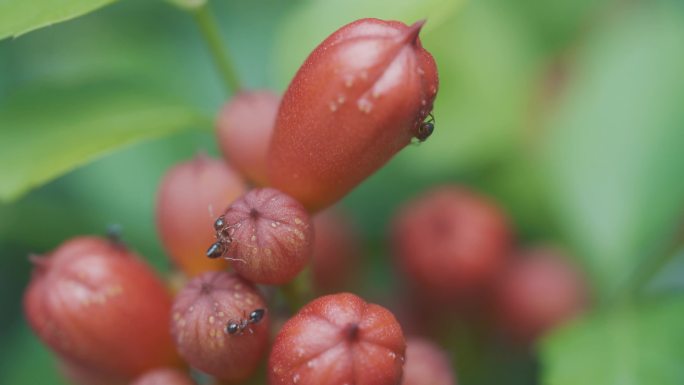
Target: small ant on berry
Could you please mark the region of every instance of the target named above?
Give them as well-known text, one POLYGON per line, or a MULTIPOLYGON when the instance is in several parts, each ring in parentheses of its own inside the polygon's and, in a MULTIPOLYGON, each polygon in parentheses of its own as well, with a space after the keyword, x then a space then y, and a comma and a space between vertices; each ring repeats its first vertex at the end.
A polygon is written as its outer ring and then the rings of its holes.
POLYGON ((421 124, 418 128, 416 137, 420 142, 424 142, 432 134, 434 130, 435 120, 433 115, 429 112, 429 119, 421 124))
POLYGON ((247 329, 251 335, 254 331, 248 327, 252 324, 255 324, 261 321, 265 313, 265 309, 256 309, 250 313, 248 318, 239 320, 237 321, 233 320, 229 320, 225 328, 225 333, 232 335, 242 335, 245 329, 247 329))
POLYGON ((216 219, 213 226, 216 232, 216 237, 217 241, 210 246, 206 253, 207 257, 214 259, 224 256, 228 249, 228 247, 233 241, 229 229, 233 226, 226 226, 225 219, 222 215, 216 219))

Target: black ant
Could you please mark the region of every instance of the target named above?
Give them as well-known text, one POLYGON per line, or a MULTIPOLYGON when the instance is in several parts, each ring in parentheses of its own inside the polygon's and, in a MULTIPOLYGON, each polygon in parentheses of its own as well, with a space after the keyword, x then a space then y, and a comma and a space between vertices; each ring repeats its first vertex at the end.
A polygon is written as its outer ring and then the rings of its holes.
POLYGON ((219 216, 214 223, 214 228, 216 232, 216 237, 217 241, 210 246, 206 253, 207 257, 214 259, 219 258, 225 255, 229 246, 233 242, 229 229, 233 226, 226 226, 225 219, 223 216, 219 216))
POLYGON ((255 324, 261 321, 261 320, 265 314, 265 309, 256 309, 250 313, 248 318, 239 320, 237 321, 233 320, 229 320, 225 328, 225 333, 232 335, 242 335, 245 329, 247 329, 251 335, 254 331, 248 327, 252 324, 255 324))
POLYGON ((417 132, 416 137, 420 142, 424 142, 428 137, 430 137, 434 130, 435 122, 434 116, 430 113, 428 113, 429 119, 419 125, 417 132))

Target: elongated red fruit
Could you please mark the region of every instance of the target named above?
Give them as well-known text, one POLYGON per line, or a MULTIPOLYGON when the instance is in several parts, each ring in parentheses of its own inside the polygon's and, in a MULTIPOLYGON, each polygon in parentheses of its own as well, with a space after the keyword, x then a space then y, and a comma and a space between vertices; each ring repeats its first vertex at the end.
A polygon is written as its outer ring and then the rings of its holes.
POLYGON ((456 385, 456 381, 454 377, 453 370, 449 362, 449 358, 446 352, 432 342, 426 339, 418 337, 412 337, 407 339, 406 358, 407 362, 404 368, 404 372, 402 385, 456 385))
POLYGON ((356 295, 345 293, 319 297, 305 306, 283 326, 275 340, 269 360, 269 385, 343 385, 347 384, 368 385, 397 385, 401 379, 406 345, 401 328, 393 315, 386 309, 378 305, 367 303, 356 295))
POLYGON ((274 127, 277 113, 280 102, 280 96, 268 90, 255 90, 253 91, 243 91, 235 95, 221 110, 218 117, 216 134, 219 146, 225 158, 245 176, 258 185, 267 185, 267 153, 274 127))
POLYGON ((294 197, 311 210, 318 210, 335 202, 384 164, 415 137, 424 140, 429 133, 423 131, 423 122, 431 111, 438 86, 437 69, 433 58, 421 45, 418 35, 423 21, 408 26, 400 22, 374 19, 361 19, 341 28, 326 39, 308 57, 285 92, 278 114, 269 152, 269 177, 271 185, 294 197))
POLYGON ((228 264, 226 260, 210 260, 205 257, 206 244, 213 242, 214 218, 238 197, 246 191, 246 186, 242 177, 222 160, 213 159, 203 154, 199 154, 193 160, 176 165, 166 173, 158 191, 156 212, 157 228, 163 245, 173 261, 190 278, 206 271, 226 270, 228 264))
POLYGON ((33 257, 35 266, 31 281, 24 297, 24 307, 28 322, 39 337, 63 359, 104 376, 116 376, 129 379, 157 366, 172 366, 180 363, 167 326, 171 308, 171 298, 165 286, 148 267, 122 245, 108 240, 94 237, 78 237, 66 242, 47 257, 33 257))

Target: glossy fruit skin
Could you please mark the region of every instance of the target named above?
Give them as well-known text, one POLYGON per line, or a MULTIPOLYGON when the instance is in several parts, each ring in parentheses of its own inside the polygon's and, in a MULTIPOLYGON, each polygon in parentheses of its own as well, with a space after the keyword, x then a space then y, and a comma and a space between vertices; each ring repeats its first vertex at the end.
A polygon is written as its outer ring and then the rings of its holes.
POLYGON ((315 237, 311 265, 313 285, 319 293, 329 293, 338 292, 353 285, 354 279, 359 274, 359 264, 361 256, 361 248, 359 236, 352 221, 340 208, 328 209, 317 214, 312 218, 315 231, 315 237))
POLYGON ((518 343, 530 343, 546 332, 579 315, 589 304, 588 285, 582 273, 560 249, 545 245, 524 250, 515 255, 510 265, 500 279, 495 292, 495 302, 497 323, 508 336, 518 343))
POLYGON ((404 360, 405 340, 400 326, 392 314, 381 306, 367 303, 356 295, 345 293, 320 297, 306 305, 293 317, 285 323, 276 338, 270 355, 268 369, 269 385, 316 385, 320 384, 335 385, 351 384, 364 385, 392 385, 400 382, 404 360))
POLYGON ((461 186, 440 186, 430 190, 404 206, 394 220, 392 231, 393 248, 398 258, 400 266, 413 287, 430 298, 440 301, 460 301, 481 296, 485 287, 491 284, 504 267, 512 245, 512 232, 507 218, 500 208, 489 199, 473 191, 461 186))
POLYGON ((219 113, 216 126, 217 141, 224 157, 237 169, 252 182, 259 186, 264 186, 268 184, 267 167, 267 154, 275 123, 277 113, 281 100, 280 96, 269 90, 255 90, 251 91, 240 91, 227 103, 223 107, 219 113))
POLYGON ((268 157, 269 179, 272 186, 281 190, 303 203, 310 211, 316 211, 334 203, 383 165, 396 153, 411 142, 418 134, 419 127, 431 111, 438 86, 437 69, 433 58, 421 45, 418 35, 423 22, 408 26, 400 22, 374 19, 361 19, 342 27, 327 38, 310 54, 293 79, 284 95, 279 111, 268 157))
POLYGON ((431 341, 420 337, 411 337, 407 339, 406 360, 402 382, 402 385, 457 385, 447 353, 431 341))
POLYGON ((227 324, 232 321, 239 321, 248 317, 251 312, 257 309, 266 309, 265 301, 259 292, 252 284, 233 273, 223 272, 207 272, 193 279, 183 288, 174 301, 171 328, 178 350, 190 365, 206 373, 223 380, 238 382, 248 378, 254 371, 266 352, 268 345, 270 316, 267 311, 259 322, 251 325, 238 334, 230 335, 225 330, 227 324))
POLYGON ((188 374, 180 370, 173 368, 160 368, 148 372, 139 377, 132 383, 129 385, 195 385, 195 383, 188 375, 188 374))
POLYGON ((200 154, 190 161, 178 164, 167 172, 158 190, 156 212, 157 227, 163 246, 175 264, 186 274, 191 277, 207 271, 225 270, 228 266, 227 260, 210 260, 205 257, 206 246, 213 241, 213 223, 216 216, 246 191, 245 182, 239 174, 223 161, 210 158, 204 154, 200 154))
POLYGON ((27 320, 40 339, 63 359, 104 376, 132 378, 156 366, 173 366, 180 363, 168 329, 160 326, 166 324, 170 315, 171 297, 162 281, 158 279, 154 272, 121 244, 95 237, 78 237, 67 241, 46 257, 33 257, 35 265, 33 275, 24 296, 24 307, 27 320))
POLYGON ((314 230, 308 213, 299 202, 275 189, 269 188, 258 188, 249 191, 230 206, 223 215, 224 220, 228 227, 229 235, 232 241, 227 247, 226 258, 229 258, 235 271, 252 282, 266 284, 281 284, 291 281, 306 265, 310 259, 314 238, 314 230))

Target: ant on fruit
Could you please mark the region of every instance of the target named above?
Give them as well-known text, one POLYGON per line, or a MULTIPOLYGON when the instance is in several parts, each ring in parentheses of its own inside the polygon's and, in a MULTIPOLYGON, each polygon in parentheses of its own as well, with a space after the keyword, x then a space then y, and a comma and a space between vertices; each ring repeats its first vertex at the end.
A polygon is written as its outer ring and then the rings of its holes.
MULTIPOLYGON (((233 241, 232 234, 230 230, 234 225, 227 226, 223 215, 218 217, 214 223, 214 228, 217 241, 210 246, 206 253, 206 256, 212 259, 223 257, 228 250, 228 248, 233 241)), ((243 260, 234 258, 227 258, 231 260, 243 260)))
POLYGON ((225 333, 232 335, 242 335, 245 329, 247 329, 251 335, 253 331, 249 326, 256 323, 260 322, 263 317, 265 313, 265 309, 256 309, 250 313, 248 318, 244 318, 237 321, 233 320, 229 320, 225 328, 225 333))
POLYGON ((419 142, 423 142, 433 133, 435 124, 435 120, 433 114, 430 112, 428 115, 429 119, 421 124, 418 128, 416 136, 419 142))

